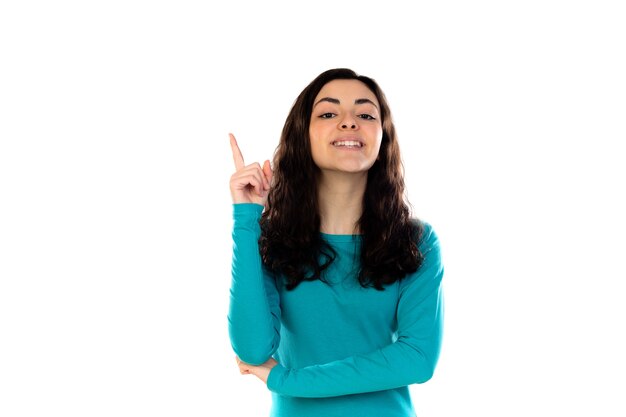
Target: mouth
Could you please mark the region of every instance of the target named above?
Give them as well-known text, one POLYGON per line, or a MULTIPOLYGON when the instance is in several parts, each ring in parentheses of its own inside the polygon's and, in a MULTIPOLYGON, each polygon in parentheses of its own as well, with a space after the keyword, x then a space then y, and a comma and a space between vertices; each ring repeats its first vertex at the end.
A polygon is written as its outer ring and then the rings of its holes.
POLYGON ((359 138, 349 137, 351 138, 340 138, 333 141, 331 143, 332 146, 340 148, 361 148, 365 146, 364 142, 359 138))

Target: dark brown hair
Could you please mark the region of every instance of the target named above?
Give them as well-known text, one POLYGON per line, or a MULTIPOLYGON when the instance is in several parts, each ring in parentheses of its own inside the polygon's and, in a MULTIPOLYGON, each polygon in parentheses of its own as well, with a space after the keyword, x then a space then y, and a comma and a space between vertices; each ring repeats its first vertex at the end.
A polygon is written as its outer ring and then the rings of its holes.
POLYGON ((363 287, 373 287, 379 290, 418 269, 424 259, 418 248, 418 240, 424 231, 421 222, 411 219, 409 207, 404 191, 404 172, 391 113, 383 92, 373 79, 360 75, 349 69, 340 68, 325 71, 313 80, 298 96, 287 117, 273 161, 273 183, 268 196, 266 209, 261 218, 261 237, 259 241, 263 264, 269 270, 284 277, 287 289, 293 289, 305 280, 324 280, 322 271, 330 265, 336 256, 335 250, 320 236, 320 219, 317 197, 317 178, 319 170, 312 158, 309 134, 309 126, 315 97, 327 82, 338 79, 353 79, 363 82, 375 95, 380 105, 380 114, 383 132, 378 159, 369 170, 363 202, 363 209, 358 224, 361 234, 361 267, 357 278, 363 287))

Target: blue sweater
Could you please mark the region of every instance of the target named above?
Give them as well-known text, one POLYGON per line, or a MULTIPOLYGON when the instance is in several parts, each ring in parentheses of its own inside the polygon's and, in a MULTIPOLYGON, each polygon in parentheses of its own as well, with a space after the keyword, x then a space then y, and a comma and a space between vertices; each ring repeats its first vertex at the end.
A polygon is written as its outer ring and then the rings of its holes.
POLYGON ((442 266, 438 239, 430 224, 423 222, 425 229, 418 246, 426 258, 418 271, 380 291, 372 288, 362 288, 355 277, 358 271, 361 236, 320 234, 336 251, 338 256, 324 274, 328 283, 320 281, 304 281, 292 291, 287 291, 283 283, 266 270, 260 259, 258 241, 261 232, 259 222, 264 207, 257 204, 234 204, 232 279, 228 319, 230 339, 235 353, 242 361, 252 364, 262 364, 272 356, 280 363, 270 371, 267 385, 273 396, 271 417, 343 416, 401 417, 415 416, 407 385, 426 382, 432 377, 440 352, 443 322, 442 266))

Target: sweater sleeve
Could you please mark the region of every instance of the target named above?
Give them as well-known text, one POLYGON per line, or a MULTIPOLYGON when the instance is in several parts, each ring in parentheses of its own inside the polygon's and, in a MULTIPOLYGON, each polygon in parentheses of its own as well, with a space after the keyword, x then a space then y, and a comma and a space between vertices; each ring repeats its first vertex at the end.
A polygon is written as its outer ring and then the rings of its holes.
POLYGON ((273 275, 269 273, 263 265, 260 256, 258 242, 261 233, 259 221, 264 206, 251 203, 233 204, 233 233, 232 278, 230 292, 230 303, 228 317, 228 325, 231 344, 236 354, 242 361, 254 365, 262 364, 272 356, 278 347, 280 338, 280 306, 278 293, 273 275))
POLYGON ((375 351, 327 363, 296 369, 288 369, 279 364, 274 367, 270 373, 267 384, 270 390, 282 395, 297 397, 328 397, 392 389, 416 383, 423 383, 431 378, 438 360, 442 341, 443 323, 443 296, 441 283, 444 271, 442 265, 438 238, 430 225, 425 223, 424 233, 419 246, 424 256, 424 261, 418 270, 401 281, 397 313, 398 328, 396 341, 375 351))

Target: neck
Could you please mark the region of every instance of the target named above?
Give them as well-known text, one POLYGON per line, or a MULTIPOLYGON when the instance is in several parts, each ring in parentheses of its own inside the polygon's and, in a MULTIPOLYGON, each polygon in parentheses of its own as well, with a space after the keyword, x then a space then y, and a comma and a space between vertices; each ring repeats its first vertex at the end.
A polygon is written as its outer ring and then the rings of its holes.
POLYGON ((318 201, 321 221, 320 232, 331 234, 359 234, 358 221, 362 214, 362 209, 363 199, 367 182, 367 172, 352 174, 329 172, 322 172, 319 177, 318 186, 318 201))

